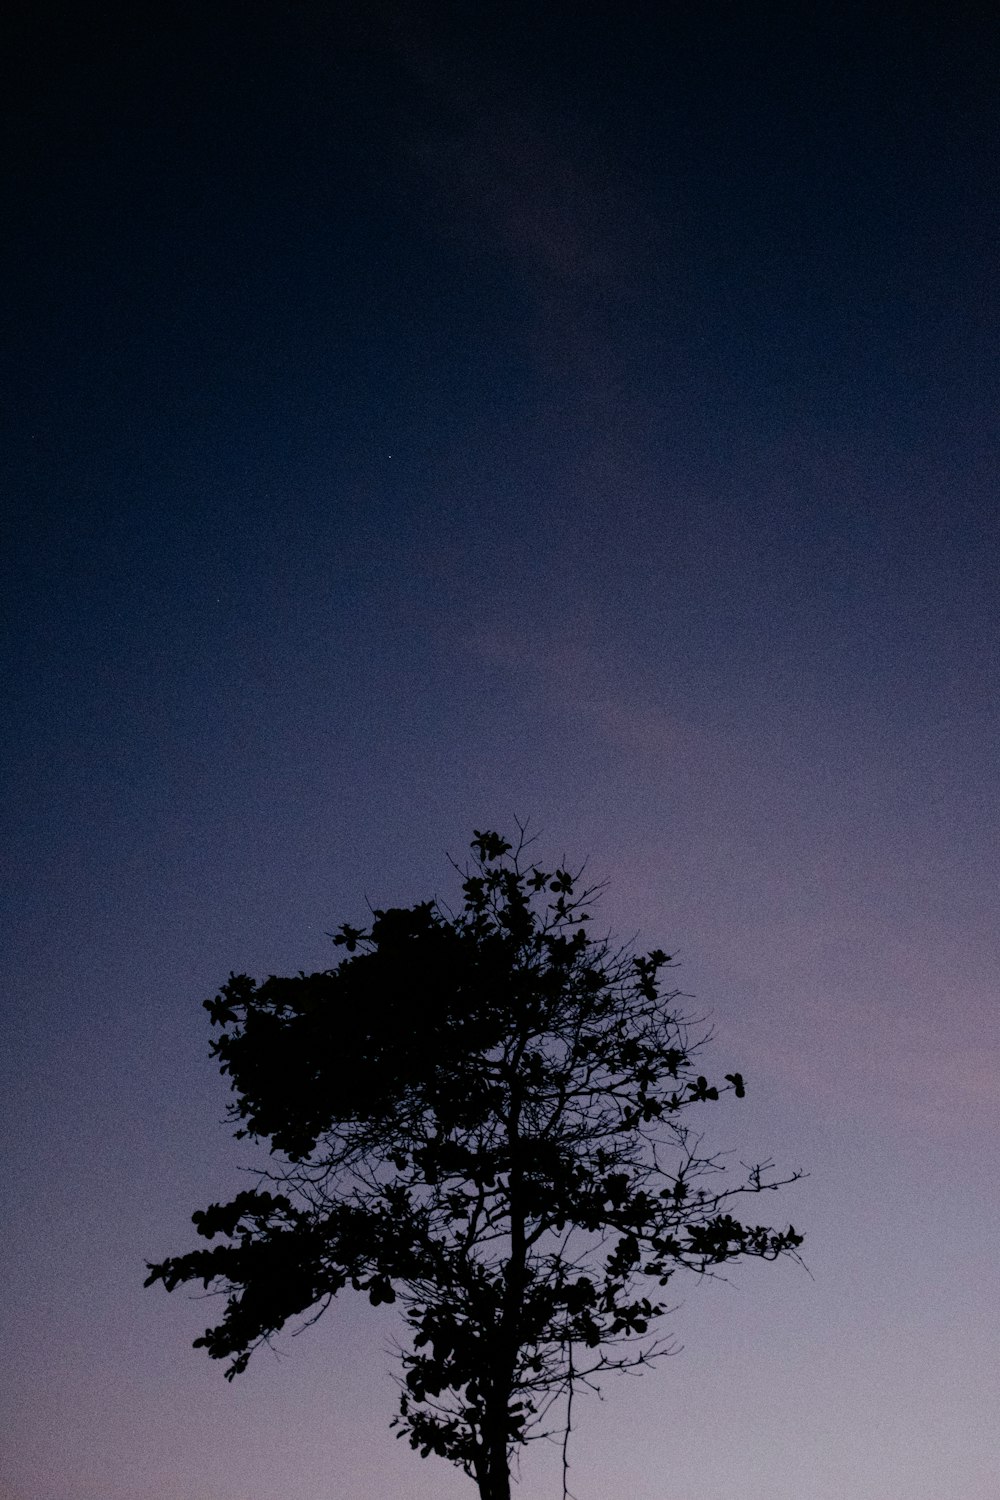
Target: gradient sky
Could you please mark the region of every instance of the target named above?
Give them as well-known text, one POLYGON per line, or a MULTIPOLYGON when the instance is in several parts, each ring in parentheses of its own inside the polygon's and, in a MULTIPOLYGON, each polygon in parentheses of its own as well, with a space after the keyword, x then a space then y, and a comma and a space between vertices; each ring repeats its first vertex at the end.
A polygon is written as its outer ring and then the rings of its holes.
MULTIPOLYGON (((592 20, 575 5, 398 5, 179 8, 171 18, 25 15, 10 31, 3 291, 6 686, 3 1155, 2 1490, 13 1500, 461 1500, 471 1482, 391 1439, 393 1311, 346 1302, 231 1385, 191 1342, 215 1308, 142 1287, 143 1263, 191 1244, 190 1212, 232 1191, 251 1156, 228 1137, 202 1002, 234 968, 261 975, 334 962, 326 932, 381 905, 452 892, 447 862, 478 828, 529 818, 544 849, 609 877, 608 925, 681 954, 680 983, 715 1022, 717 1062, 745 1072, 751 1095, 713 1116, 716 1142, 811 1173, 770 1210, 807 1231, 807 1265, 737 1269, 728 1285, 677 1286, 679 1356, 580 1405, 571 1481, 577 1500, 989 1500, 1000 1492, 1000 1212, 998 1208, 998 935, 997 32, 968 8, 864 5, 630 5, 592 20)), ((558 1500, 558 1454, 528 1450, 522 1500, 558 1500)))

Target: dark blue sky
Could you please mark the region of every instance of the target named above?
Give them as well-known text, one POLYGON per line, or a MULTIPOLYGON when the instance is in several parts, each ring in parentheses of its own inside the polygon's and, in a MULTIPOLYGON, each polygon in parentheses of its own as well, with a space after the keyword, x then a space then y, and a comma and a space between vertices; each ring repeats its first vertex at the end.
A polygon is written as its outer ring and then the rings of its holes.
MULTIPOLYGON (((2 337, 7 695, 2 832, 8 853, 9 1185, 15 1224, 5 1330, 14 1500, 183 1500, 463 1494, 463 1484, 389 1442, 388 1321, 349 1308, 233 1389, 188 1345, 201 1311, 140 1291, 143 1260, 183 1246, 190 1212, 234 1179, 200 1001, 234 968, 263 973, 331 962, 324 933, 364 908, 448 891, 447 861, 478 827, 530 817, 546 844, 609 874, 608 921, 685 954, 685 978, 755 1087, 731 1139, 812 1171, 800 1194, 814 1278, 747 1277, 735 1301, 695 1291, 677 1319, 688 1353, 588 1414, 574 1486, 581 1500, 732 1500, 984 1500, 994 1494, 997 964, 997 30, 972 8, 636 6, 594 17, 573 7, 357 5, 194 10, 162 19, 26 14, 10 26, 2 337)), ((525 1472, 525 1500, 554 1492, 544 1456, 525 1472)))

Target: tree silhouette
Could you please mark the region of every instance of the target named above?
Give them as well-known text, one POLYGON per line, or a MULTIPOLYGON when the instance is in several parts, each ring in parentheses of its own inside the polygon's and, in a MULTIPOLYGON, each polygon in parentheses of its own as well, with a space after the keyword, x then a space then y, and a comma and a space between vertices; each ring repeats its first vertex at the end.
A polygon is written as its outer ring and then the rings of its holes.
POLYGON ((224 1317, 194 1343, 229 1363, 227 1379, 244 1370, 253 1351, 295 1318, 316 1316, 347 1286, 366 1293, 373 1304, 399 1302, 411 1337, 401 1353, 401 1399, 394 1425, 422 1455, 439 1454, 475 1479, 481 1500, 509 1500, 511 1458, 531 1438, 569 1430, 564 1399, 608 1372, 645 1366, 668 1346, 649 1331, 664 1311, 663 1290, 679 1270, 708 1275, 738 1258, 796 1255, 800 1234, 741 1222, 731 1212, 736 1200, 785 1185, 765 1162, 731 1177, 720 1154, 706 1154, 687 1114, 745 1086, 738 1072, 716 1085, 696 1070, 695 1057, 702 1044, 660 983, 672 960, 659 949, 642 955, 590 934, 588 909, 599 892, 562 868, 543 871, 528 860, 523 832, 516 848, 494 832, 476 832, 457 912, 435 902, 375 912, 367 930, 344 924, 334 939, 348 955, 330 971, 257 981, 234 974, 207 1008, 219 1033, 211 1047, 237 1098, 229 1108, 238 1136, 269 1143, 272 1155, 257 1187, 192 1216, 200 1236, 222 1242, 150 1265, 146 1285, 198 1282, 227 1296, 224 1317))

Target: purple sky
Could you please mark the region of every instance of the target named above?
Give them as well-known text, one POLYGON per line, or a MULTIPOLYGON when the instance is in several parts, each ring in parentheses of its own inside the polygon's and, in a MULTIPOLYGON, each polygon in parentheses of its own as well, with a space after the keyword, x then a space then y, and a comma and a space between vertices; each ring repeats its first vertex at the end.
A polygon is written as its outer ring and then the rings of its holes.
MULTIPOLYGON (((346 1301, 231 1386, 191 1341, 211 1316, 205 1303, 142 1289, 143 1263, 191 1244, 190 1212, 231 1192, 252 1156, 228 1137, 202 1002, 234 968, 261 975, 332 964, 327 932, 366 909, 453 891, 445 853, 462 854, 473 829, 530 819, 544 849, 608 876, 607 923, 681 955, 680 983, 716 1024, 715 1058, 746 1073, 750 1097, 715 1114, 716 1143, 811 1173, 770 1209, 805 1231, 809 1276, 792 1266, 737 1269, 728 1285, 677 1285, 679 1356, 580 1405, 570 1485, 580 1500, 996 1500, 1000 1391, 998 1101, 997 189, 996 30, 957 12, 920 23, 907 7, 803 7, 766 23, 736 7, 634 6, 626 18, 589 23, 576 7, 356 5, 117 26, 32 19, 15 28, 4 269, 5 757, 4 1277, 0 1487, 11 1500, 461 1500, 471 1482, 391 1439, 393 1312, 346 1301)), ((559 1454, 537 1446, 524 1461, 522 1500, 557 1500, 559 1454)))

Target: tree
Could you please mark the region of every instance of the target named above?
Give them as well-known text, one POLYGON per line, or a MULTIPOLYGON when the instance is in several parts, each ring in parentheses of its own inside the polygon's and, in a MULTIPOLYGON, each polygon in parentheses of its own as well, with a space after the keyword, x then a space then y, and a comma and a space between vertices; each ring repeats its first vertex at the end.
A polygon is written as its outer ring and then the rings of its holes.
POLYGON ((402 1353, 398 1430, 422 1456, 441 1455, 475 1479, 481 1500, 510 1500, 510 1459, 530 1438, 568 1429, 573 1391, 611 1371, 644 1367, 668 1346, 649 1331, 666 1309, 662 1291, 679 1270, 709 1275, 738 1258, 796 1256, 801 1234, 742 1222, 731 1213, 737 1200, 785 1185, 768 1163, 741 1170, 734 1182, 721 1154, 706 1154, 687 1117, 728 1093, 745 1096, 739 1072, 716 1084, 697 1071, 696 1055, 706 1041, 676 1009, 679 992, 662 990, 670 956, 657 949, 643 955, 591 934, 588 910, 601 888, 580 889, 580 875, 534 866, 523 832, 516 848, 494 832, 476 832, 457 912, 433 900, 403 909, 374 910, 367 930, 345 924, 334 938, 347 954, 333 970, 257 981, 235 973, 206 1006, 219 1033, 211 1047, 236 1096, 230 1110, 237 1136, 270 1143, 271 1158, 256 1187, 192 1216, 200 1236, 222 1242, 150 1265, 146 1285, 199 1282, 227 1297, 223 1319, 194 1342, 236 1374, 290 1319, 317 1317, 345 1287, 366 1293, 373 1304, 399 1302, 411 1337, 402 1353))

